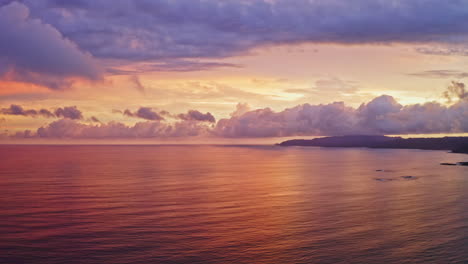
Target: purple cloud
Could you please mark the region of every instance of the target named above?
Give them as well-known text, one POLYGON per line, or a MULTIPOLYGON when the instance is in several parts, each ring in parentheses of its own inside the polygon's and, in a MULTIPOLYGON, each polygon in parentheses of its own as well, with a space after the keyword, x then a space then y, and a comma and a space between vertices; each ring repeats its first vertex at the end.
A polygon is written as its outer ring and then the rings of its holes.
POLYGON ((464 83, 453 81, 452 81, 445 92, 444 91, 443 95, 447 100, 450 104, 454 99, 457 100, 463 100, 468 99, 468 92, 464 83))
POLYGON ((127 109, 122 113, 125 115, 131 117, 135 117, 145 119, 147 120, 158 121, 164 120, 164 117, 160 114, 156 112, 149 107, 141 107, 135 112, 134 113, 127 109))
POLYGON ((79 120, 83 119, 83 116, 81 111, 75 106, 70 106, 72 107, 65 107, 56 109, 55 112, 54 112, 57 117, 61 117, 70 119, 75 120, 79 120))
POLYGON ((208 127, 198 123, 184 121, 173 124, 167 124, 157 121, 152 121, 140 122, 130 126, 117 122, 110 122, 106 124, 91 125, 87 124, 83 124, 71 119, 61 119, 38 129, 35 133, 31 132, 21 132, 14 135, 17 137, 27 137, 54 138, 154 138, 177 137, 184 137, 205 135, 209 133, 208 127))
POLYGON ((79 120, 83 118, 82 112, 75 106, 63 107, 58 108, 53 112, 49 110, 45 109, 41 109, 37 110, 33 109, 25 109, 21 106, 13 104, 8 108, 0 108, 0 114, 9 115, 31 116, 33 117, 40 116, 48 118, 60 117, 72 119, 79 120))
POLYGON ((30 8, 33 15, 56 28, 67 38, 96 57, 135 61, 155 60, 163 63, 160 67, 164 70, 174 68, 173 60, 200 58, 218 58, 244 53, 250 49, 263 45, 301 43, 305 42, 354 44, 359 43, 463 43, 467 36, 468 9, 462 8, 468 4, 467 0, 442 1, 436 0, 412 0, 386 1, 364 0, 351 1, 265 0, 246 1, 230 0, 221 1, 213 0, 202 1, 184 0, 173 1, 165 0, 122 0, 118 1, 96 0, 65 1, 61 0, 25 0, 21 2, 30 8))
MULTIPOLYGON (((419 134, 442 133, 468 133, 468 96, 463 83, 453 82, 444 94, 452 100, 450 105, 446 105, 436 102, 427 102, 423 104, 402 105, 392 96, 384 95, 377 97, 366 103, 361 104, 358 108, 348 106, 343 102, 316 105, 306 104, 300 105, 277 112, 268 108, 252 110, 245 104, 239 104, 229 118, 221 119, 216 123, 214 116, 209 113, 204 114, 196 109, 180 115, 172 115, 166 111, 157 112, 148 107, 141 107, 134 113, 126 109, 123 114, 150 120, 130 125, 117 122, 101 123, 95 125, 85 124, 78 121, 76 107, 58 108, 55 115, 67 118, 56 121, 40 128, 35 132, 18 133, 16 137, 73 138, 147 138, 170 137, 211 136, 232 138, 253 137, 314 136, 361 134, 419 134), (169 117, 174 120, 167 121, 163 120, 162 115, 169 117), (64 114, 70 112, 75 114, 64 114)), ((2 113, 19 115, 38 114, 37 110, 26 110, 21 107, 13 105, 11 107, 2 109, 2 113)), ((118 113, 122 111, 113 111, 118 113)))
POLYGON ((25 109, 21 106, 13 104, 8 108, 4 108, 0 109, 0 114, 9 115, 31 116, 33 117, 40 116, 47 117, 47 118, 56 116, 53 113, 46 109, 34 110, 36 109, 25 109))
POLYGON ((201 113, 200 111, 194 110, 190 110, 185 114, 181 114, 177 115, 177 117, 183 120, 189 120, 214 123, 216 122, 216 120, 212 114, 208 112, 205 114, 201 113))
POLYGON ((100 71, 90 55, 79 50, 77 46, 69 40, 63 37, 59 31, 51 25, 43 22, 40 18, 32 18, 28 7, 21 3, 17 2, 13 2, 0 7, 0 77, 11 80, 36 84, 46 86, 53 89, 58 89, 65 88, 71 85, 72 81, 67 78, 72 77, 79 77, 92 80, 96 80, 100 78, 100 71))
POLYGON ((96 117, 95 116, 91 116, 90 119, 91 122, 100 123, 102 122, 96 117))
MULTIPOLYGON (((240 115, 234 115, 228 119, 220 119, 212 133, 222 137, 279 137, 283 136, 328 135, 369 134, 414 134, 437 133, 463 133, 468 132, 468 100, 461 96, 457 102, 449 106, 442 105, 436 102, 403 106, 390 96, 383 95, 357 108, 348 107, 343 102, 339 102, 323 105, 314 105, 306 104, 276 112, 268 108, 250 111, 240 115)), ((455 92, 459 95, 460 88, 455 92)))

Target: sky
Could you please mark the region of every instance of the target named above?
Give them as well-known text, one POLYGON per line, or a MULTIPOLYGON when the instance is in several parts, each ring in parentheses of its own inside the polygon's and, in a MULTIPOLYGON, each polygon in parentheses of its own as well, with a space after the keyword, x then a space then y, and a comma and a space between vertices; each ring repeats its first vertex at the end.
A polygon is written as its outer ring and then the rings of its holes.
POLYGON ((232 0, 0 0, 0 142, 54 141, 81 142, 88 140, 119 140, 182 142, 208 142, 363 134, 400 135, 465 135, 468 131, 468 91, 465 85, 468 73, 468 0, 232 0))

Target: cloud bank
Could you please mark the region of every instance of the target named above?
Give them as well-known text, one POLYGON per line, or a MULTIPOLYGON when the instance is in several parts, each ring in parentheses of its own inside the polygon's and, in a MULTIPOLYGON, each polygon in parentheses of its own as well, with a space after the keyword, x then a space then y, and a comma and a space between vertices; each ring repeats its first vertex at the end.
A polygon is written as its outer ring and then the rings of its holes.
POLYGON ((204 114, 201 112, 197 110, 190 110, 185 114, 179 114, 177 117, 183 120, 187 120, 198 121, 204 122, 215 123, 216 121, 215 117, 210 113, 208 112, 204 114))
MULTIPOLYGON (((12 3, 1 9, 13 11, 13 15, 4 16, 26 25, 21 32, 31 32, 30 27, 37 28, 41 33, 30 34, 43 41, 47 40, 61 51, 70 50, 67 57, 74 56, 81 62, 72 71, 87 76, 94 76, 92 72, 81 66, 87 64, 82 54, 59 35, 72 41, 82 50, 90 52, 94 57, 134 61, 157 60, 156 68, 182 70, 193 70, 198 68, 196 64, 186 59, 219 58, 244 53, 253 48, 267 45, 305 43, 338 43, 345 44, 368 43, 413 43, 464 44, 468 35, 468 9, 462 7, 468 6, 468 0, 441 1, 437 0, 399 0, 395 1, 379 0, 361 0, 351 1, 341 0, 321 1, 299 0, 256 0, 250 1, 240 0, 121 0, 117 1, 103 0, 22 0, 22 4, 12 3), (28 18, 26 6, 31 10, 32 15, 47 24, 28 18)), ((214 66, 231 66, 199 62, 198 66, 202 68, 214 66)), ((18 27, 9 22, 6 30, 18 27)), ((54 72, 60 72, 52 63, 50 70, 54 72)), ((429 47, 420 52, 430 53, 429 47)))
POLYGON ((162 115, 162 113, 158 113, 151 108, 149 107, 141 107, 135 112, 133 112, 127 109, 122 112, 125 116, 140 118, 147 120, 158 120, 156 121, 164 120, 164 118, 162 115))
MULTIPOLYGON (((459 98, 450 105, 445 105, 435 102, 428 102, 423 104, 401 105, 393 97, 386 95, 379 96, 357 108, 347 106, 342 102, 316 105, 306 104, 276 112, 268 108, 252 110, 245 104, 239 104, 229 118, 221 119, 217 123, 213 115, 195 110, 191 110, 184 114, 173 115, 165 111, 156 112, 150 108, 141 107, 131 115, 148 120, 130 125, 112 121, 108 123, 90 124, 81 123, 75 115, 59 115, 68 118, 55 121, 32 132, 26 131, 18 133, 15 137, 66 138, 155 138, 200 136, 211 137, 240 138, 302 136, 320 136, 362 134, 380 134, 384 135, 401 134, 463 133, 468 133, 468 99, 463 85, 454 82, 447 91, 451 98, 459 98), (161 115, 165 115, 173 121, 162 119, 161 115)), ((12 108, 1 110, 22 115, 29 110, 12 108)))
POLYGON ((97 125, 85 124, 69 119, 63 119, 53 122, 44 127, 40 127, 35 133, 28 130, 16 133, 14 137, 21 138, 72 138, 76 139, 85 138, 99 139, 118 138, 156 138, 179 137, 191 137, 209 134, 209 127, 198 122, 189 121, 185 121, 169 124, 158 121, 153 121, 139 122, 132 126, 126 125, 119 122, 111 122, 104 124, 102 123, 97 125))
POLYGON ((82 113, 76 106, 60 107, 53 111, 45 109, 41 109, 37 110, 33 109, 25 109, 19 105, 12 104, 7 108, 0 108, 0 114, 7 115, 27 116, 30 117, 37 117, 39 116, 47 118, 66 118, 75 120, 79 120, 83 119, 82 113))
POLYGON ((75 106, 71 106, 73 107, 67 107, 59 108, 55 110, 55 116, 58 117, 68 118, 74 120, 79 120, 83 119, 83 117, 82 112, 75 106))
POLYGON ((31 17, 29 9, 27 6, 18 2, 14 2, 0 7, 0 77, 3 79, 36 84, 55 89, 67 88, 73 82, 70 78, 76 77, 93 80, 100 79, 100 71, 91 57, 91 56, 82 51, 72 42, 68 39, 63 37, 61 33, 51 25, 43 22, 41 19, 31 17))
POLYGON ((121 113, 125 116, 143 119, 153 121, 161 121, 165 120, 164 116, 173 119, 177 119, 187 121, 194 121, 203 122, 216 123, 216 119, 212 114, 208 112, 204 114, 197 110, 190 110, 186 113, 182 113, 177 115, 172 114, 167 111, 163 110, 158 112, 150 107, 139 107, 137 111, 133 112, 131 110, 127 109, 123 111, 115 110, 112 112, 121 113))
POLYGON ((342 102, 320 105, 303 104, 280 112, 275 112, 268 108, 251 111, 239 116, 233 116, 228 119, 221 119, 217 124, 213 132, 218 136, 227 137, 272 137, 313 135, 318 136, 360 134, 426 134, 437 133, 459 133, 468 132, 468 100, 462 99, 450 106, 446 106, 436 102, 403 106, 392 97, 387 95, 383 95, 357 108, 348 107, 342 102))
MULTIPOLYGON (((299 0, 175 0, 68 0, 1 0, 0 5, 0 77, 4 80, 32 83, 54 89, 62 89, 72 86, 76 78, 99 80, 105 74, 136 74, 152 71, 197 71, 220 67, 240 67, 237 65, 218 61, 218 59, 247 53, 255 48, 274 45, 308 43, 366 44, 416 43, 425 45, 416 49, 422 53, 442 55, 467 55, 468 24, 468 0, 441 1, 437 0, 359 0, 353 1, 339 0, 321 1, 299 0), (143 62, 132 71, 118 70, 118 66, 131 64, 136 62, 143 62), (108 66, 106 70, 101 69, 100 64, 108 66)), ((145 90, 135 76, 133 81, 137 90, 145 90)))

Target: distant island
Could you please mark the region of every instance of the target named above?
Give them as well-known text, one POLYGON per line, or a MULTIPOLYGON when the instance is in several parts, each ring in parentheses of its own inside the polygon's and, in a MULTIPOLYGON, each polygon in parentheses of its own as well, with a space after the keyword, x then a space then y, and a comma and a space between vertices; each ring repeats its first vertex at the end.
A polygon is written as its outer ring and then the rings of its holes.
POLYGON ((411 149, 434 150, 446 150, 451 151, 454 153, 463 153, 468 154, 468 137, 454 137, 432 138, 407 138, 370 135, 350 135, 348 136, 339 136, 319 138, 309 140, 301 139, 290 140, 277 144, 280 146, 304 146, 327 147, 344 147, 349 148, 356 147, 377 148, 400 149, 411 149))

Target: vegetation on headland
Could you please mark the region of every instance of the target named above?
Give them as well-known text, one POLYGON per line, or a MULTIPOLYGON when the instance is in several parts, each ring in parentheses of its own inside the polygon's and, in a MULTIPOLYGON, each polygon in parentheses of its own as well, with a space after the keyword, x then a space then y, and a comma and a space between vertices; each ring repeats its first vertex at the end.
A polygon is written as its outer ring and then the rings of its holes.
POLYGON ((451 151, 454 153, 468 153, 468 137, 454 137, 432 138, 407 138, 369 135, 352 135, 348 136, 339 136, 319 138, 307 140, 299 139, 285 141, 277 145, 283 146, 305 146, 328 147, 356 147, 379 148, 402 149, 412 149, 435 150, 446 150, 451 151))

